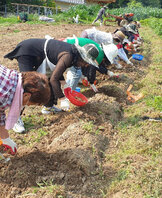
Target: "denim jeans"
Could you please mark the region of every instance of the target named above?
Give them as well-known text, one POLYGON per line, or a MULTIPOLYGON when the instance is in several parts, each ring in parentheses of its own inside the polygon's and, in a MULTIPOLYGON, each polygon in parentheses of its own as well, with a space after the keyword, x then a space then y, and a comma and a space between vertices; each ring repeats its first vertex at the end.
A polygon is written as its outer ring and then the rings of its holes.
POLYGON ((66 84, 67 82, 68 86, 70 86, 72 90, 75 90, 78 84, 80 77, 81 79, 82 73, 81 68, 77 68, 73 66, 71 67, 70 68, 67 73, 66 84))

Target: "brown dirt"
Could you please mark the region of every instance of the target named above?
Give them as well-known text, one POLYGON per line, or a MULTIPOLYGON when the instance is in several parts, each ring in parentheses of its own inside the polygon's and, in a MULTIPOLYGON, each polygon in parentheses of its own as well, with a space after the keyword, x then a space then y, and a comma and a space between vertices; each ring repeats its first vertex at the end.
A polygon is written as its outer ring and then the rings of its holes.
MULTIPOLYGON (((4 164, 0 163, 0 190, 1 198, 17 197, 34 197, 38 198, 43 197, 59 197, 60 194, 63 197, 75 198, 102 197, 101 191, 108 187, 115 172, 114 168, 104 166, 105 157, 103 152, 108 151, 109 146, 113 140, 115 133, 113 129, 117 122, 123 118, 123 112, 122 108, 126 105, 126 90, 130 84, 144 75, 142 65, 132 68, 125 65, 124 70, 116 71, 112 65, 109 69, 121 74, 120 79, 110 79, 106 76, 99 74, 97 76, 99 93, 95 94, 91 89, 81 86, 84 91, 83 93, 88 97, 89 103, 83 107, 72 107, 70 112, 64 112, 52 115, 43 116, 44 121, 43 124, 37 122, 34 126, 27 131, 27 134, 17 134, 12 131, 10 133, 12 138, 17 142, 19 147, 17 155, 11 158, 11 162, 4 164), (33 133, 31 132, 33 129, 37 130, 42 128, 49 133, 31 144, 33 133), (51 185, 55 185, 53 194, 48 188, 43 188, 51 185), (40 187, 38 191, 34 191, 34 187, 40 187), (27 145, 24 143, 26 138, 28 141, 27 145)), ((45 35, 48 34, 57 39, 74 35, 79 36, 83 30, 91 26, 85 25, 59 25, 55 26, 49 25, 38 25, 18 24, 8 27, 4 27, 0 29, 1 40, 0 49, 0 63, 12 69, 18 69, 17 62, 4 59, 3 56, 9 52, 22 40, 30 38, 44 38, 45 35)), ((34 114, 37 118, 42 116, 40 112, 40 107, 27 107, 24 114, 29 117, 34 114)), ((97 28, 104 31, 111 32, 118 27, 104 27, 97 28)))

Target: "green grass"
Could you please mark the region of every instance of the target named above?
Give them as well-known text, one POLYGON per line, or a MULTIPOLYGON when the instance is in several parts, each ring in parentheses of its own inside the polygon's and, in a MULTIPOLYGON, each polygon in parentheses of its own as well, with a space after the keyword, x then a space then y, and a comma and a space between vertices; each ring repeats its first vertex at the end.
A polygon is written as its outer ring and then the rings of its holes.
POLYGON ((22 138, 18 139, 18 143, 24 145, 28 145, 32 147, 34 143, 39 142, 42 140, 42 137, 47 135, 48 133, 45 127, 44 128, 45 124, 46 120, 45 120, 43 115, 38 117, 39 116, 33 115, 29 115, 27 116, 23 116, 22 120, 23 120, 26 132, 27 134, 30 130, 30 135, 25 135, 23 134, 22 138))
POLYGON ((94 125, 93 121, 89 121, 89 122, 84 123, 83 128, 85 131, 92 133, 94 130, 94 125))
POLYGON ((5 17, 0 17, 0 26, 10 26, 10 25, 18 23, 18 20, 16 16, 9 16, 11 17, 3 18, 5 17))
MULTIPOLYGON (((92 21, 96 18, 98 12, 101 7, 98 5, 92 5, 88 6, 84 5, 78 5, 74 6, 71 6, 67 11, 61 12, 60 12, 51 16, 50 17, 54 18, 55 22, 49 23, 54 25, 60 23, 73 23, 73 16, 79 15, 79 19, 80 23, 88 24, 93 22, 92 21)), ((130 12, 134 13, 134 20, 143 20, 148 18, 153 17, 155 21, 149 22, 145 21, 145 23, 149 23, 152 28, 155 28, 154 26, 156 26, 156 31, 158 34, 161 32, 161 27, 162 9, 154 8, 150 7, 146 7, 132 8, 127 7, 125 8, 109 9, 105 12, 115 15, 118 15, 130 12), (156 18, 160 18, 157 21, 156 18), (158 25, 155 24, 159 23, 158 24, 158 25)), ((11 25, 12 24, 20 23, 16 16, 10 16, 7 18, 0 17, 0 25, 7 26, 11 25)), ((34 24, 43 24, 48 22, 39 21, 39 16, 36 14, 29 14, 28 20, 30 20, 25 23, 34 24)), ((103 18, 106 19, 106 18, 107 17, 103 18)))
POLYGON ((149 18, 147 19, 141 20, 141 24, 143 25, 147 25, 151 27, 154 31, 155 33, 162 36, 162 18, 157 19, 159 18, 149 18))
POLYGON ((110 197, 117 192, 121 192, 121 197, 133 197, 156 198, 160 198, 160 192, 161 188, 160 183, 160 173, 161 165, 160 167, 161 155, 161 123, 157 122, 144 121, 141 119, 143 116, 147 116, 154 117, 159 116, 162 109, 162 99, 160 89, 160 85, 161 79, 160 72, 162 67, 161 62, 162 53, 160 49, 161 43, 160 37, 156 36, 151 29, 143 28, 140 32, 145 39, 144 52, 147 56, 147 50, 150 49, 150 55, 151 53, 149 69, 147 67, 147 74, 144 78, 139 80, 134 83, 138 85, 138 92, 144 93, 144 98, 136 103, 130 106, 125 107, 124 111, 125 113, 125 117, 123 121, 119 122, 115 128, 118 134, 115 146, 115 149, 111 150, 106 156, 107 161, 107 165, 110 165, 116 169, 116 173, 112 180, 111 184, 107 189, 107 197, 110 197), (125 194, 122 194, 124 190, 125 194))
POLYGON ((36 126, 40 128, 41 126, 42 128, 45 123, 45 121, 43 115, 39 117, 39 121, 36 115, 28 115, 30 116, 25 116, 24 115, 23 120, 25 123, 25 127, 27 131, 33 128, 33 126, 36 126))
POLYGON ((134 13, 134 20, 140 20, 152 17, 158 18, 162 18, 162 9, 149 7, 143 7, 139 8, 141 7, 137 8, 136 7, 132 8, 126 7, 124 8, 120 8, 109 10, 108 12, 115 15, 118 15, 126 13, 134 13))
POLYGON ((34 187, 33 190, 33 194, 37 194, 39 192, 47 192, 45 193, 53 196, 51 197, 64 198, 65 198, 65 190, 64 186, 59 185, 55 184, 53 184, 53 181, 48 182, 44 181, 40 182, 42 183, 37 183, 38 187, 34 187))
MULTIPOLYGON (((7 27, 11 25, 16 24, 22 23, 16 16, 12 15, 8 16, 7 18, 1 17, 0 18, 0 26, 5 27, 3 26, 7 26, 7 27)), ((46 24, 48 23, 44 21, 40 21, 39 19, 39 16, 35 14, 30 14, 27 22, 25 23, 30 24, 46 24)), ((57 24, 55 22, 51 22, 50 24, 55 24, 53 25, 57 24)), ((14 30, 17 32, 18 32, 18 30, 14 30)))
POLYGON ((152 107, 155 109, 162 111, 162 97, 160 96, 155 96, 151 95, 153 96, 148 97, 145 99, 146 103, 147 106, 152 107))

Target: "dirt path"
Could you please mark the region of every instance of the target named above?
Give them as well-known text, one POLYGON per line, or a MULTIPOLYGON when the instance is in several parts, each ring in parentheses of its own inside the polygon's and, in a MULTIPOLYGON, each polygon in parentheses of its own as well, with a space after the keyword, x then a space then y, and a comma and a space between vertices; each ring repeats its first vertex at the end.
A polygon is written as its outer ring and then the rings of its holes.
MULTIPOLYGON (((0 190, 1 198, 12 197, 50 197, 64 197, 75 198, 102 197, 104 191, 104 187, 109 185, 113 176, 116 172, 110 164, 107 168, 104 163, 105 159, 105 153, 108 153, 110 148, 113 143, 116 133, 113 129, 116 123, 123 118, 123 107, 127 104, 125 92, 129 84, 136 80, 144 75, 143 69, 148 65, 142 65, 132 68, 125 65, 124 69, 120 71, 115 70, 112 65, 110 70, 123 74, 117 81, 111 80, 107 76, 97 75, 99 93, 94 94, 93 91, 80 85, 84 94, 89 98, 89 103, 84 107, 80 108, 72 106, 71 112, 64 112, 57 114, 45 116, 41 115, 40 111, 40 107, 27 107, 24 113, 24 120, 28 130, 26 134, 16 134, 11 130, 11 136, 19 145, 18 153, 15 157, 11 157, 11 161, 6 164, 0 164, 0 190)), ((0 50, 0 63, 10 68, 18 69, 17 62, 4 59, 3 56, 14 48, 22 40, 30 38, 44 38, 45 35, 48 34, 57 39, 74 35, 79 36, 83 30, 91 26, 85 25, 62 25, 56 26, 48 25, 38 25, 18 24, 13 26, 0 28, 0 35, 1 39, 0 50)), ((111 32, 118 27, 103 27, 97 28, 104 31, 111 32)))

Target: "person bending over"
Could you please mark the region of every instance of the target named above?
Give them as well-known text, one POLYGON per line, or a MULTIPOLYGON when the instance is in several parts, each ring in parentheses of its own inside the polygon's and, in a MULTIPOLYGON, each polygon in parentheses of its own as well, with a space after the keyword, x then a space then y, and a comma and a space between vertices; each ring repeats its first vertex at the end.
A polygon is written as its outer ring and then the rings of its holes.
MULTIPOLYGON (((117 53, 117 48, 114 44, 110 44, 104 47, 103 47, 97 43, 90 39, 86 38, 73 37, 69 37, 65 39, 64 40, 64 41, 71 44, 76 44, 76 43, 81 47, 86 45, 87 44, 94 44, 97 48, 99 52, 98 55, 95 60, 99 65, 99 67, 93 67, 93 65, 91 65, 87 66, 91 68, 90 72, 91 71, 93 70, 92 75, 95 74, 94 79, 96 75, 95 73, 96 69, 100 72, 104 66, 103 65, 105 61, 103 60, 105 59, 110 60, 111 64, 113 61, 114 57, 116 57, 117 56, 116 51, 117 53)), ((83 70, 85 74, 86 70, 89 74, 89 69, 87 68, 88 69, 82 67, 79 68, 74 65, 74 66, 69 69, 67 73, 67 77, 66 81, 67 83, 71 88, 74 91, 77 86, 79 81, 82 76, 82 72, 83 70)), ((106 74, 107 74, 111 77, 114 75, 116 75, 112 72, 108 71, 107 67, 106 70, 106 74)), ((95 91, 96 90, 93 83, 90 83, 90 87, 95 91)), ((102 71, 101 73, 103 73, 102 71)))
MULTIPOLYGON (((65 85, 65 80, 63 75, 67 68, 69 68, 74 65, 77 67, 82 67, 87 66, 90 64, 94 66, 98 67, 98 63, 94 60, 98 55, 98 50, 94 44, 88 44, 82 47, 76 44, 74 45, 65 42, 52 39, 40 39, 34 38, 36 39, 28 39, 23 41, 19 43, 13 51, 4 56, 4 57, 12 60, 15 59, 18 61, 20 71, 37 71, 46 74, 49 78, 50 83, 51 87, 51 97, 49 102, 45 106, 42 110, 42 113, 46 114, 55 111, 54 104, 56 105, 59 98, 61 101, 61 108, 64 109, 64 103, 65 97, 61 87, 61 83, 65 85)), ((23 130, 14 130, 17 132, 21 132, 25 130, 25 129, 22 123, 23 130)))
POLYGON ((17 146, 16 144, 9 136, 8 130, 13 128, 14 124, 16 123, 18 118, 19 118, 22 107, 26 105, 40 105, 44 104, 48 101, 49 101, 51 93, 49 83, 47 77, 43 74, 41 74, 37 72, 25 72, 19 73, 15 70, 11 70, 1 65, 0 66, 0 137, 2 141, 2 145, 7 149, 10 149, 11 153, 11 154, 15 154, 17 150, 17 146), (5 109, 10 108, 9 111, 7 119, 6 118, 5 109))

